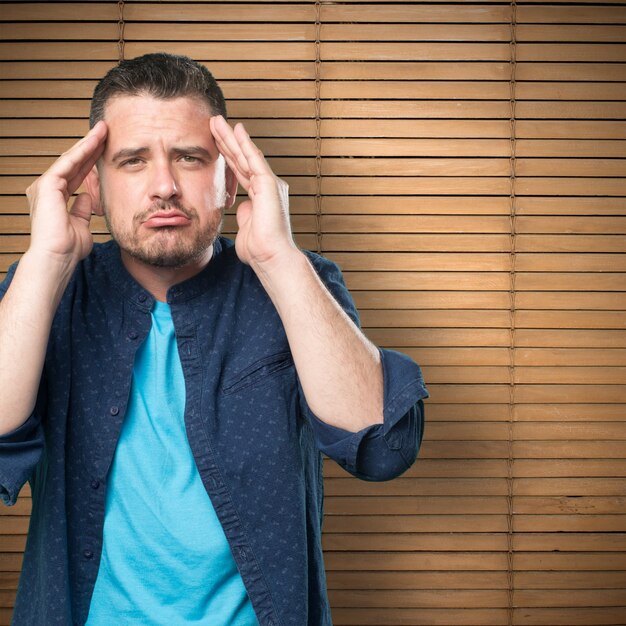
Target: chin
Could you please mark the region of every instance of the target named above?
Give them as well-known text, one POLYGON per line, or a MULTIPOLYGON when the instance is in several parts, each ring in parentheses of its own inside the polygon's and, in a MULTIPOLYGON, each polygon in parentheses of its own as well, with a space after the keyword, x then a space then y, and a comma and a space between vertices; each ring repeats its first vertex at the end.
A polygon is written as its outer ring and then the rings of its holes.
POLYGON ((133 245, 126 247, 120 246, 127 254, 143 264, 160 268, 179 269, 200 262, 207 256, 218 234, 213 233, 211 237, 206 237, 196 241, 183 243, 179 242, 166 242, 162 241, 156 242, 152 245, 133 245))

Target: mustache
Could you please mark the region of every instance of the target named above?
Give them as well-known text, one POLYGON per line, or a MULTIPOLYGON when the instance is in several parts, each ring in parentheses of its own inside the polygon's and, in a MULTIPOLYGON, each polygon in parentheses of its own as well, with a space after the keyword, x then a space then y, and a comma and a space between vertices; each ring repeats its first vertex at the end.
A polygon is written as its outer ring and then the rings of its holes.
POLYGON ((137 215, 135 219, 142 222, 150 218, 152 215, 161 211, 166 211, 175 209, 183 214, 187 219, 192 219, 198 215, 195 210, 184 206, 178 199, 174 198, 168 201, 162 200, 155 200, 149 209, 137 215))

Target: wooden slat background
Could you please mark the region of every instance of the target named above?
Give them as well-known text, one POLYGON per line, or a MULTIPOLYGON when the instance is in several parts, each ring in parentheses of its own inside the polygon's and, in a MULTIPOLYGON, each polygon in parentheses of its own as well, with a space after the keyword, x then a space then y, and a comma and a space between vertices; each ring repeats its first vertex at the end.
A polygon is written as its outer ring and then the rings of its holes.
MULTIPOLYGON (((341 264, 369 336, 381 345, 402 350, 422 364, 430 390, 425 441, 418 464, 394 483, 370 484, 353 479, 327 460, 324 546, 334 621, 336 625, 617 625, 626 623, 626 120, 626 4, 614 0, 570 2, 429 1, 247 2, 125 2, 123 51, 128 58, 157 49, 186 54, 206 63, 223 85, 233 120, 243 120, 291 189, 293 224, 300 245, 321 251, 341 264)), ((0 176, 0 273, 28 246, 29 218, 23 190, 60 153, 87 130, 88 101, 97 79, 119 59, 118 2, 0 3, 0 176)), ((26 487, 17 505, 0 516, 0 624, 9 623, 28 523, 29 495, 26 487)), ((93 220, 99 238, 106 238, 103 222, 93 220)), ((235 229, 232 214, 226 221, 226 232, 235 229)))

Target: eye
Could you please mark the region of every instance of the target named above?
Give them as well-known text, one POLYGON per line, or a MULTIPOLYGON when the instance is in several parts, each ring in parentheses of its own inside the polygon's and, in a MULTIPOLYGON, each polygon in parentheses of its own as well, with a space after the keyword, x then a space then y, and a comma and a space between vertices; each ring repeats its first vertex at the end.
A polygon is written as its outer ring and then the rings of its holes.
POLYGON ((186 163, 191 163, 189 164, 200 162, 200 160, 198 157, 190 155, 182 155, 180 160, 186 163))
POLYGON ((120 166, 127 167, 135 167, 141 164, 142 160, 141 159, 137 157, 133 157, 122 162, 120 166))

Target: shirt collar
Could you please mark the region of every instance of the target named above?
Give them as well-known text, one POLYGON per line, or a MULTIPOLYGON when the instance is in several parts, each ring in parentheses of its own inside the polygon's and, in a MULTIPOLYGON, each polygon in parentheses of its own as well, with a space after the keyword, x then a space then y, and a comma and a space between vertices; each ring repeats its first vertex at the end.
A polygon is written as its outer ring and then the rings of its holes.
MULTIPOLYGON (((94 244, 94 259, 102 258, 107 272, 111 277, 111 287, 117 296, 128 300, 140 309, 148 311, 152 309, 154 302, 154 297, 132 277, 122 262, 119 245, 112 240, 102 244, 94 244)), ((226 251, 234 246, 233 242, 222 237, 218 237, 213 244, 213 255, 206 267, 194 276, 168 289, 167 300, 168 304, 187 301, 205 292, 220 273, 220 267, 233 255, 225 254, 226 251)))

